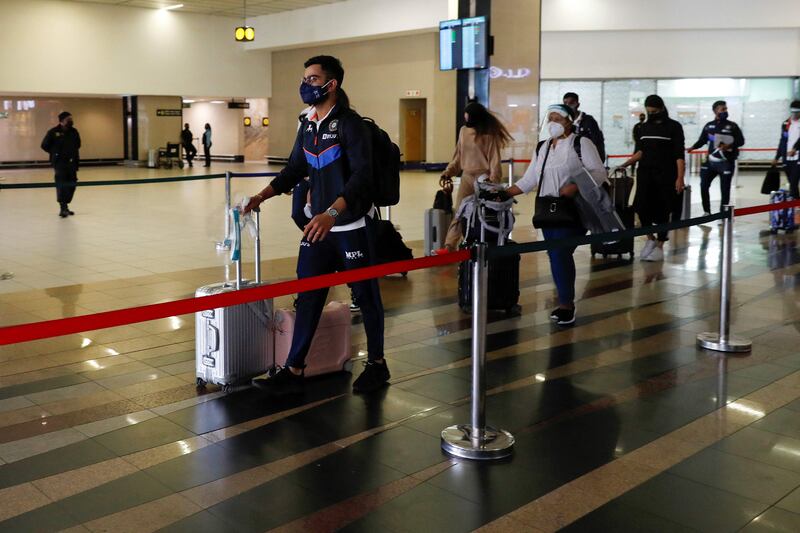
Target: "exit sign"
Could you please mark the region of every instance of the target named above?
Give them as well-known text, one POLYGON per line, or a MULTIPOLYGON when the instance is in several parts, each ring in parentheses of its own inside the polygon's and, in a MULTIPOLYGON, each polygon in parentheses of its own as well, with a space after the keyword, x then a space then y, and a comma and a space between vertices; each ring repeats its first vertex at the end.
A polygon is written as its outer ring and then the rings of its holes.
POLYGON ((421 96, 421 90, 406 90, 405 95, 407 97, 417 97, 421 96))

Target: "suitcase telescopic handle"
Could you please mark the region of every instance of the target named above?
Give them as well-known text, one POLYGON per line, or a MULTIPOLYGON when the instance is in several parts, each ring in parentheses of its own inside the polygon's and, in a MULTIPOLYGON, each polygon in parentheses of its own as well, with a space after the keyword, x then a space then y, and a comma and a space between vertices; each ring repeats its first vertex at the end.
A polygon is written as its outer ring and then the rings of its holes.
POLYGON ((255 275, 256 283, 260 285, 262 280, 261 271, 261 248, 260 225, 260 207, 256 207, 252 210, 255 214, 255 225, 256 229, 255 246, 255 275))

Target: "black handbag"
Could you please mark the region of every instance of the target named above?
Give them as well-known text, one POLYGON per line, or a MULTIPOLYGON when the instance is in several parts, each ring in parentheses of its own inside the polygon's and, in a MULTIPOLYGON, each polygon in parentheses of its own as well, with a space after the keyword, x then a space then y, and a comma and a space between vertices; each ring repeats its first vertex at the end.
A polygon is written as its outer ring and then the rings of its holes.
POLYGON ((551 145, 548 141, 547 150, 545 154, 536 197, 535 202, 535 209, 532 223, 535 228, 566 227, 580 226, 580 220, 576 204, 573 198, 563 197, 564 196, 552 197, 548 196, 542 197, 541 192, 544 172, 551 145))
POLYGON ((449 214, 453 214, 453 204, 452 193, 444 190, 437 191, 433 205, 433 209, 439 209, 444 211, 449 214))
POLYGON ((761 187, 761 193, 768 195, 772 192, 780 189, 780 171, 776 168, 772 166, 767 172, 761 187))

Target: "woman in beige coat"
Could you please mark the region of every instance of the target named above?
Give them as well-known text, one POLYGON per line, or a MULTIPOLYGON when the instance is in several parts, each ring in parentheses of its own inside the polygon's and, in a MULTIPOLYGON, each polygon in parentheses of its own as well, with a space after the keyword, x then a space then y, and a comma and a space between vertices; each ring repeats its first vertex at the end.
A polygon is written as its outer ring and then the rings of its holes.
MULTIPOLYGON (((460 129, 458 141, 454 156, 440 178, 440 184, 444 190, 452 190, 452 178, 460 175, 461 179, 454 204, 454 210, 457 210, 464 198, 474 193, 474 182, 480 175, 487 174, 491 182, 500 182, 502 178, 501 159, 501 150, 513 139, 499 119, 478 102, 469 102, 464 111, 465 125, 460 129)), ((462 238, 461 220, 455 219, 450 224, 445 242, 446 250, 451 251, 456 249, 462 238)))

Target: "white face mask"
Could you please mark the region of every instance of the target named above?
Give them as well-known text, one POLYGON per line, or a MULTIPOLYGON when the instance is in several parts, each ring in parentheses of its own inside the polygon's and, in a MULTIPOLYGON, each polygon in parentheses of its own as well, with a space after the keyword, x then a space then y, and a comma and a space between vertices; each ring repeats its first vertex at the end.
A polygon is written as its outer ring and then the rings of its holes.
POLYGON ((559 123, 555 122, 550 122, 548 125, 548 130, 550 134, 551 138, 559 138, 565 133, 565 129, 563 125, 559 123))

